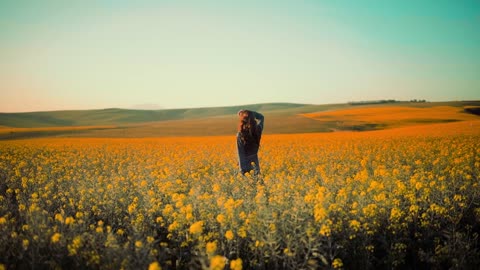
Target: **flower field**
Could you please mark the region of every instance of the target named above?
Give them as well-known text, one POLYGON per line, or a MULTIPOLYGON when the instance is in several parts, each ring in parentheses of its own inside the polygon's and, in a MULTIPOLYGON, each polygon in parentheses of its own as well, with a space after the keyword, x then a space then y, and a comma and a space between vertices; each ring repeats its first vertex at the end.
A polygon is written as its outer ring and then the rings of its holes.
POLYGON ((264 135, 259 156, 262 175, 258 177, 237 175, 235 136, 127 139, 61 138, 39 139, 0 142, 0 269, 66 268, 117 269, 344 269, 440 268, 474 268, 480 264, 480 246, 478 236, 480 229, 480 129, 471 125, 453 131, 450 126, 422 133, 412 129, 359 133, 264 135))

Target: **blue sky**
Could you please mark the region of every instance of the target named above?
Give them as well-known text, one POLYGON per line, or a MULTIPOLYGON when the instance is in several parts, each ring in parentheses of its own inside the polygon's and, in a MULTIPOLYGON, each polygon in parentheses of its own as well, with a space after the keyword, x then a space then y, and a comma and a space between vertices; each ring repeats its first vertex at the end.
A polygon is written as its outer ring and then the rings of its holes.
POLYGON ((388 1, 110 1, 52 1, 0 0, 0 109, 4 112, 122 107, 167 108, 222 106, 269 102, 291 102, 319 104, 381 99, 424 99, 432 101, 480 99, 480 1, 388 1))

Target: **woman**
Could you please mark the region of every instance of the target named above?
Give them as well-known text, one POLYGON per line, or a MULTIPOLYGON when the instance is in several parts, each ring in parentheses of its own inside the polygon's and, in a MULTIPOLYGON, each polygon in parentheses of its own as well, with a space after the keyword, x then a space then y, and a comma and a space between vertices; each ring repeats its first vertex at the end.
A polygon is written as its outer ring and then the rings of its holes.
POLYGON ((246 110, 242 110, 238 112, 239 120, 237 139, 237 147, 239 159, 239 165, 241 173, 244 174, 253 170, 255 175, 259 175, 260 171, 258 156, 258 149, 259 151, 261 137, 264 125, 264 116, 258 112, 246 110))

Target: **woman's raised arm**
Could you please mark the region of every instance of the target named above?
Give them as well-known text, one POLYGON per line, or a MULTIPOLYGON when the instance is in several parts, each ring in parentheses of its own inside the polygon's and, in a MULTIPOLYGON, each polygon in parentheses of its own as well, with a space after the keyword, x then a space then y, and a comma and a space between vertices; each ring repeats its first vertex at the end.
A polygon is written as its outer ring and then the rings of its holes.
POLYGON ((253 111, 252 110, 253 115, 255 118, 255 119, 259 120, 259 121, 258 125, 262 128, 263 131, 264 125, 264 116, 260 113, 253 111))

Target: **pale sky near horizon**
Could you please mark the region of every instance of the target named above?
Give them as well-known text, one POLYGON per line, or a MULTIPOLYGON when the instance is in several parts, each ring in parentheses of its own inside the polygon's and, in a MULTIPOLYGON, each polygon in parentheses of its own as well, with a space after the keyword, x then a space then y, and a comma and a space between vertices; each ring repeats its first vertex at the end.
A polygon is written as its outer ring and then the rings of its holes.
POLYGON ((226 106, 270 102, 287 102, 321 104, 366 100, 393 99, 401 100, 422 99, 432 101, 480 99, 480 0, 443 1, 414 0, 396 1, 382 0, 346 1, 252 1, 54 1, 2 0, 0 6, 0 112, 7 112, 107 108, 174 108, 226 106))

